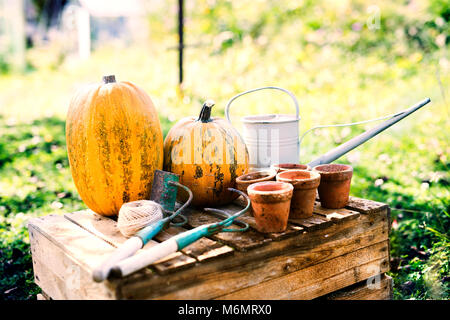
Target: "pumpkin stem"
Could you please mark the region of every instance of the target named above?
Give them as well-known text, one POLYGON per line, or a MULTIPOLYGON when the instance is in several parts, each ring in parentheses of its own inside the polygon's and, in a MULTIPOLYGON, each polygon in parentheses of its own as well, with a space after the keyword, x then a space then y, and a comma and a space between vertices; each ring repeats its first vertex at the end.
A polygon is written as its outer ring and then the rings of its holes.
POLYGON ((116 82, 115 75, 109 75, 107 76, 103 76, 103 82, 106 84, 110 83, 114 83, 116 82))
POLYGON ((215 105, 214 101, 210 100, 206 100, 203 105, 199 116, 198 121, 204 122, 208 122, 212 120, 210 120, 211 114, 211 110, 214 105, 215 105))

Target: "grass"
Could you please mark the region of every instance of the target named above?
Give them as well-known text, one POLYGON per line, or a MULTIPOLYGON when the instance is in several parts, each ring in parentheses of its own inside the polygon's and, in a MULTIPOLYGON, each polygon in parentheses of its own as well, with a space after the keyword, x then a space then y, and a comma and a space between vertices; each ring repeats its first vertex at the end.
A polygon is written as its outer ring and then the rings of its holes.
MULTIPOLYGON (((445 16, 445 2, 433 1, 417 4, 417 8, 380 0, 380 29, 368 30, 367 5, 359 0, 344 4, 326 1, 316 2, 269 2, 255 9, 248 0, 237 3, 199 1, 197 11, 188 11, 187 42, 200 45, 186 48, 185 82, 182 91, 177 88, 177 54, 170 48, 177 41, 167 17, 151 15, 152 36, 150 41, 127 47, 119 45, 100 46, 87 61, 80 61, 68 56, 61 62, 61 53, 53 47, 33 48, 28 51, 28 60, 35 70, 24 74, 3 74, 0 80, 0 299, 33 299, 39 289, 33 284, 32 267, 26 223, 27 219, 52 213, 63 213, 84 208, 71 179, 65 146, 64 126, 68 103, 74 91, 87 82, 99 81, 104 74, 115 73, 118 80, 129 80, 144 88, 155 101, 165 134, 180 117, 198 114, 202 102, 208 98, 216 100, 215 114, 223 117, 223 108, 230 97, 244 90, 265 85, 277 85, 293 91, 300 103, 301 132, 316 125, 364 120, 396 112, 430 96, 432 103, 338 160, 355 166, 351 195, 388 203, 392 209, 391 254, 391 275, 394 279, 394 298, 399 299, 449 299, 450 224, 449 205, 450 122, 449 111, 450 63, 448 59, 448 44, 438 45, 449 23, 438 19, 445 16)), ((316 130, 305 137, 301 147, 301 162, 307 162, 373 125, 316 130)), ((232 110, 234 124, 240 129, 239 117, 249 113, 290 112, 292 104, 288 97, 276 92, 262 92, 237 100, 232 110)))

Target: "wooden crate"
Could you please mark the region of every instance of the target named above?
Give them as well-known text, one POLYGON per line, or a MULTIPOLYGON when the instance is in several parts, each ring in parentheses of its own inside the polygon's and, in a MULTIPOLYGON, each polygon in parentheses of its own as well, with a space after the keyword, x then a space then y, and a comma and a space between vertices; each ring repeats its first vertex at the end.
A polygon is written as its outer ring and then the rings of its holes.
MULTIPOLYGON (((114 220, 100 216, 88 210, 61 215, 51 215, 30 220, 28 225, 36 283, 43 289, 43 295, 39 298, 64 299, 311 299, 320 297, 328 299, 385 299, 390 297, 392 288, 389 278, 383 274, 389 270, 389 240, 390 212, 388 206, 382 203, 352 197, 346 209, 332 210, 323 208, 317 202, 313 217, 306 219, 291 219, 286 231, 281 233, 261 234, 253 228, 244 233, 220 233, 208 238, 204 238, 158 262, 125 278, 97 283, 92 280, 92 270, 102 262, 115 248, 126 240, 118 231, 114 220), (367 286, 367 279, 380 279, 381 286, 367 286)), ((214 217, 200 210, 187 209, 188 226, 181 228, 172 227, 162 232, 141 250, 148 248, 178 233, 205 223, 216 221, 214 217)), ((241 208, 238 201, 223 208, 233 213, 241 208)), ((249 212, 240 218, 254 227, 255 221, 249 212)))
POLYGON ((392 278, 387 275, 383 274, 379 275, 373 279, 369 279, 369 286, 367 280, 358 283, 337 291, 316 299, 337 300, 392 300, 392 290, 393 282, 392 278))

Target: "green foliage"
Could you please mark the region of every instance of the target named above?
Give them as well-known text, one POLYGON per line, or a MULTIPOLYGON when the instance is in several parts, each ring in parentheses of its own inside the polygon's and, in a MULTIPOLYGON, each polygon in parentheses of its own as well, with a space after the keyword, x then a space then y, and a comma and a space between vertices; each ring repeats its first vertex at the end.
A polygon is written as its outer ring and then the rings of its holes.
POLYGON ((9 65, 2 54, 0 54, 0 75, 2 74, 6 74, 10 71, 10 67, 9 65))
POLYGON ((0 173, 2 178, 0 182, 0 245, 1 249, 0 262, 0 299, 17 299, 32 298, 39 290, 34 284, 26 221, 30 218, 50 213, 56 209, 75 210, 83 207, 82 203, 77 195, 71 181, 65 146, 64 121, 57 118, 44 118, 30 123, 7 124, 4 119, 0 119, 0 173))
POLYGON ((435 15, 442 18, 447 22, 449 22, 450 20, 450 1, 448 0, 431 0, 430 3, 430 11, 435 15))
POLYGON ((450 281, 449 277, 450 271, 450 243, 447 239, 433 243, 433 247, 425 251, 417 251, 421 254, 410 259, 406 255, 401 259, 402 263, 395 272, 390 272, 394 277, 394 298, 399 299, 448 299, 450 292, 450 281))
POLYGON ((450 8, 448 0, 436 0, 420 3, 404 3, 403 5, 389 1, 378 1, 370 6, 363 0, 353 1, 350 5, 328 1, 268 1, 260 1, 262 5, 255 5, 255 1, 235 1, 221 0, 213 1, 206 0, 197 2, 196 10, 191 14, 198 23, 191 27, 191 33, 196 34, 204 33, 215 37, 216 48, 217 52, 222 52, 242 40, 247 36, 255 40, 262 36, 267 37, 271 40, 276 40, 281 29, 294 25, 303 31, 298 34, 298 39, 305 44, 309 43, 320 46, 327 45, 335 45, 351 52, 357 52, 361 53, 375 51, 381 54, 394 53, 393 57, 399 57, 408 54, 408 50, 417 49, 432 51, 438 49, 440 44, 436 44, 436 37, 441 35, 443 44, 449 42, 449 30, 448 19, 450 8), (345 15, 344 19, 339 15, 345 15))

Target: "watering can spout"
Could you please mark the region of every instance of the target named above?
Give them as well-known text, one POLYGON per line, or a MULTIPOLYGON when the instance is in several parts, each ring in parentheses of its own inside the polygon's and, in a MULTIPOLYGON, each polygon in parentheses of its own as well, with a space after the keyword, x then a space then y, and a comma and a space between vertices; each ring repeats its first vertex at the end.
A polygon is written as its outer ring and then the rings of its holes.
POLYGON ((341 145, 331 150, 325 154, 312 161, 307 164, 312 167, 322 164, 330 163, 339 158, 343 155, 369 140, 381 132, 385 130, 430 102, 430 97, 419 102, 403 112, 402 112, 383 122, 377 126, 365 132, 341 145))

